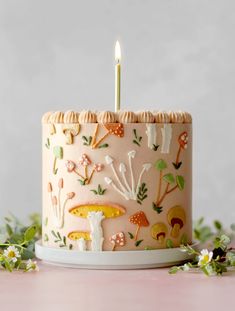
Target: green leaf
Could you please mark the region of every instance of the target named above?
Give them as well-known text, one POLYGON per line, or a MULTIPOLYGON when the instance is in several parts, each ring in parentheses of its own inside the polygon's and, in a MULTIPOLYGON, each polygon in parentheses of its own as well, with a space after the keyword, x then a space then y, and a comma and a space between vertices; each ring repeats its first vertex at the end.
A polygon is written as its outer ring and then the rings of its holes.
POLYGON ((134 237, 134 235, 130 232, 128 232, 130 239, 133 239, 134 237))
POLYGON ((139 146, 140 148, 140 145, 138 141, 134 140, 133 139, 133 143, 139 146))
POLYGON ((57 238, 57 236, 54 230, 51 231, 51 232, 54 237, 57 238))
POLYGON ((63 148, 60 146, 54 146, 53 151, 53 155, 54 153, 55 158, 60 159, 64 158, 63 157, 63 148))
POLYGON ((35 256, 34 252, 27 249, 23 249, 23 251, 21 255, 22 260, 24 260, 33 259, 35 256))
POLYGON ((44 241, 47 242, 49 241, 49 237, 48 234, 45 233, 44 236, 44 241))
POLYGON ((6 260, 5 259, 4 264, 6 269, 10 272, 14 271, 13 270, 13 269, 10 263, 6 260))
POLYGON ((61 236, 59 232, 57 232, 57 235, 60 240, 62 240, 61 236))
POLYGON ((220 221, 216 220, 214 222, 214 226, 218 231, 222 230, 222 225, 220 221))
POLYGON ((155 210, 159 215, 162 211, 163 207, 161 207, 157 206, 153 201, 152 206, 153 210, 155 210))
POLYGON ((98 148, 107 148, 109 146, 106 142, 105 144, 99 145, 98 148))
POLYGON ((86 136, 82 136, 82 139, 87 142, 88 142, 88 140, 86 136))
POLYGON ((166 242, 167 249, 168 248, 173 248, 174 246, 173 241, 171 239, 167 239, 166 242))
POLYGON ((176 178, 176 182, 178 186, 179 190, 181 190, 181 192, 184 188, 185 182, 183 176, 177 175, 176 178))
POLYGON ((83 187, 86 183, 86 180, 88 179, 78 179, 78 180, 83 187))
POLYGON ((48 217, 45 217, 44 221, 44 225, 47 226, 48 224, 48 217))
POLYGON ((96 195, 99 193, 94 189, 89 190, 94 193, 96 195))
POLYGON ((157 145, 153 144, 152 149, 153 151, 157 151, 159 147, 159 145, 157 145))
POLYGON ((11 226, 7 223, 6 224, 6 230, 9 236, 11 236, 13 234, 13 230, 11 226))
POLYGON ((27 229, 24 234, 24 237, 25 241, 29 242, 30 241, 35 237, 37 231, 37 227, 34 225, 28 228, 27 229))
POLYGON ((176 274, 180 269, 180 267, 174 266, 169 269, 169 274, 176 274))
POLYGON ((163 159, 159 159, 159 160, 155 162, 154 166, 157 170, 161 171, 167 168, 167 164, 166 163, 163 159))
POLYGON ((183 233, 180 239, 180 244, 185 245, 189 244, 188 243, 188 238, 186 234, 184 233, 183 233))
POLYGON ((175 182, 175 178, 174 178, 173 174, 169 173, 163 176, 164 181, 165 181, 170 184, 173 184, 175 182))
POLYGON ((143 238, 142 240, 139 240, 135 242, 135 246, 137 247, 143 242, 143 238))
POLYGON ((136 139, 138 138, 137 135, 137 130, 135 129, 133 129, 133 132, 136 139))
POLYGON ((234 223, 233 224, 232 223, 230 227, 232 231, 235 231, 235 223, 234 223))

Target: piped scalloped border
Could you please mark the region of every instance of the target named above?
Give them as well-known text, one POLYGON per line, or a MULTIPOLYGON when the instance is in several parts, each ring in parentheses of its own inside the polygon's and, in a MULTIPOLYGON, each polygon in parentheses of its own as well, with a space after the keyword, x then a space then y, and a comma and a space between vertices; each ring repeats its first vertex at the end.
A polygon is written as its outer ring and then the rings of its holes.
POLYGON ((109 111, 93 112, 88 110, 84 110, 80 112, 70 110, 65 112, 58 111, 54 112, 51 111, 44 114, 42 118, 42 123, 48 124, 63 123, 78 123, 82 124, 93 123, 113 123, 117 122, 124 123, 192 123, 192 117, 190 113, 183 111, 177 111, 175 112, 171 111, 167 112, 163 111, 152 111, 154 112, 146 111, 133 112, 131 111, 121 111, 117 113, 109 111))

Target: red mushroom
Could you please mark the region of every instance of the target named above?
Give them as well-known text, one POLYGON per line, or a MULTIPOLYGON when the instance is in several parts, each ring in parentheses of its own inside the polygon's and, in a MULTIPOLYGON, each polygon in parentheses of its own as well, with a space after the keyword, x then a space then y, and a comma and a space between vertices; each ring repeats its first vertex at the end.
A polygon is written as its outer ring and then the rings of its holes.
POLYGON ((188 141, 188 136, 187 132, 182 132, 184 133, 181 133, 178 139, 179 147, 176 158, 176 162, 174 163, 173 164, 175 168, 175 169, 179 169, 182 163, 182 162, 179 161, 181 150, 183 150, 187 149, 188 141))
POLYGON ((115 234, 110 237, 110 242, 113 244, 112 251, 114 251, 117 245, 118 246, 122 247, 124 246, 126 242, 125 238, 125 234, 123 232, 119 232, 115 234))
MULTIPOLYGON (((98 147, 101 142, 109 135, 114 135, 118 137, 123 137, 124 135, 124 127, 122 123, 108 123, 103 125, 107 131, 100 139, 96 142, 96 137, 93 138, 93 140, 95 143, 92 144, 92 147, 93 149, 98 147)), ((96 128, 95 136, 96 136, 98 131, 96 128)))
POLYGON ((145 227, 149 226, 149 222, 146 217, 145 213, 142 211, 140 211, 136 213, 131 216, 130 216, 129 220, 132 224, 137 225, 136 233, 135 234, 134 239, 136 242, 140 228, 141 227, 145 227))

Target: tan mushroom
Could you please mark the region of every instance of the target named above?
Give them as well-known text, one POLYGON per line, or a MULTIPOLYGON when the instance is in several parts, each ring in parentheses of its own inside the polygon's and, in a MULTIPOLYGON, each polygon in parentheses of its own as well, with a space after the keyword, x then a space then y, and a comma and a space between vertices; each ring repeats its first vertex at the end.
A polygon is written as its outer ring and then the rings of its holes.
POLYGON ((64 124, 63 127, 63 132, 66 137, 66 144, 71 145, 69 144, 73 144, 74 136, 77 136, 79 133, 80 129, 80 125, 77 123, 73 124, 64 124))
POLYGON ((167 216, 168 222, 172 228, 170 233, 173 238, 177 238, 179 236, 180 230, 184 225, 186 221, 186 215, 184 210, 181 206, 177 205, 177 206, 172 207, 168 212, 167 216))
POLYGON ((91 239, 91 250, 96 251, 102 251, 102 246, 104 238, 103 237, 102 221, 103 219, 119 217, 126 213, 125 208, 119 205, 110 203, 86 203, 73 207, 69 211, 72 215, 83 218, 87 218, 89 222, 91 231, 90 233, 91 239))
POLYGON ((76 241, 78 246, 78 249, 81 251, 86 251, 87 249, 86 243, 87 241, 91 241, 90 232, 86 231, 73 231, 68 234, 68 238, 73 241, 76 241))
POLYGON ((151 228, 151 234, 153 238, 153 239, 157 240, 160 244, 163 244, 167 233, 168 231, 167 226, 163 223, 158 223, 154 224, 151 228))
POLYGON ((99 124, 97 124, 94 135, 93 134, 92 147, 94 149, 98 147, 99 147, 100 143, 109 135, 114 135, 118 137, 123 137, 124 135, 124 127, 122 123, 106 123, 108 124, 103 124, 106 130, 106 132, 97 142, 96 140, 96 136, 97 138, 99 124))
POLYGON ((132 224, 137 225, 136 233, 135 234, 134 239, 136 242, 140 228, 141 227, 145 227, 149 226, 149 222, 146 217, 145 213, 142 211, 140 211, 136 213, 131 216, 130 216, 129 220, 132 224))

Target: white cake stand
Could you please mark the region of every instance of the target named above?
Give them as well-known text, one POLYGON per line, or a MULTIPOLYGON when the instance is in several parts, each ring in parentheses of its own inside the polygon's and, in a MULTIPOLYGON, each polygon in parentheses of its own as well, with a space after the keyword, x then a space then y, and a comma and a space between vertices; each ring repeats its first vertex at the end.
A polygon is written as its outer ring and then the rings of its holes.
MULTIPOLYGON (((41 240, 35 244, 36 257, 48 263, 66 267, 90 269, 143 269, 165 267, 180 264, 191 258, 187 253, 181 251, 180 248, 174 248, 153 250, 137 251, 107 251, 101 252, 85 251, 85 252, 60 249, 42 246, 41 240)), ((191 246, 197 246, 196 244, 191 246)))

